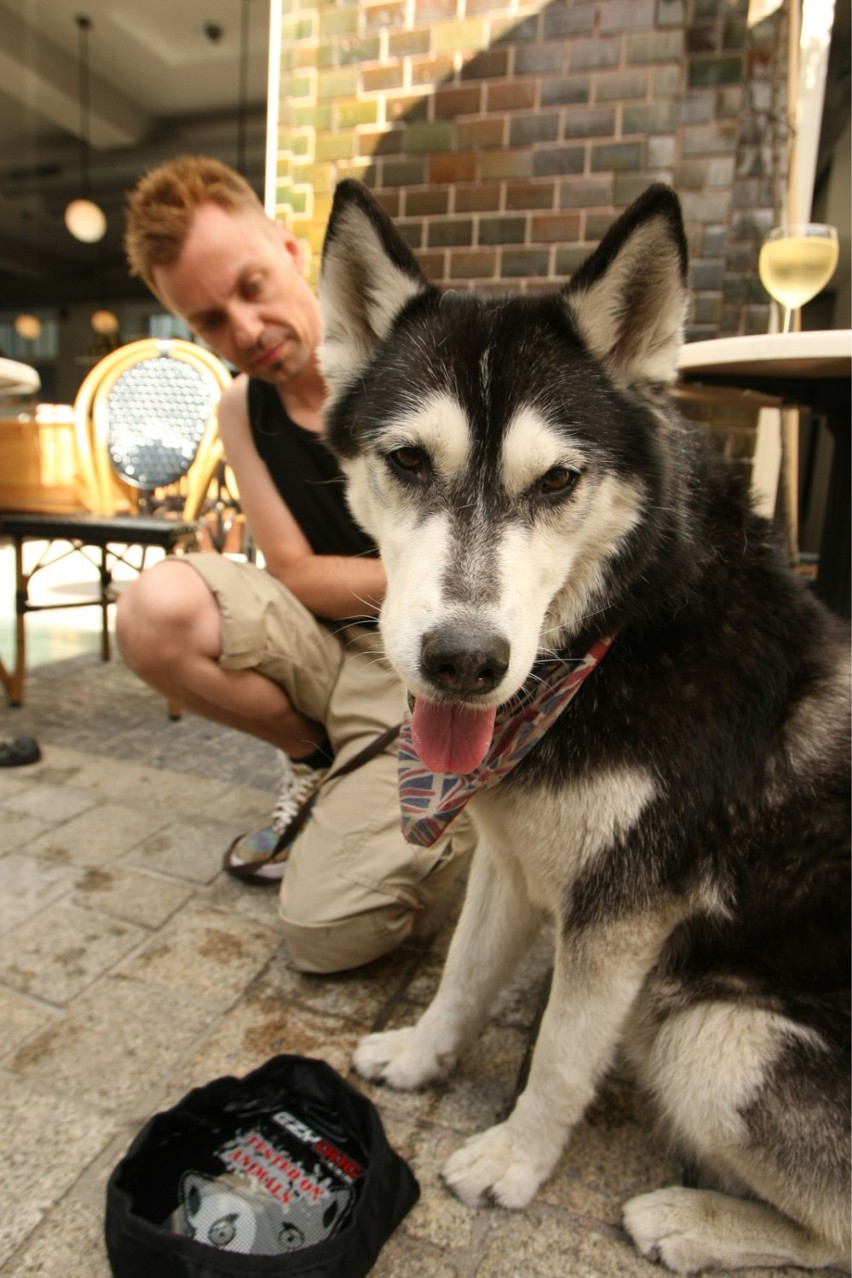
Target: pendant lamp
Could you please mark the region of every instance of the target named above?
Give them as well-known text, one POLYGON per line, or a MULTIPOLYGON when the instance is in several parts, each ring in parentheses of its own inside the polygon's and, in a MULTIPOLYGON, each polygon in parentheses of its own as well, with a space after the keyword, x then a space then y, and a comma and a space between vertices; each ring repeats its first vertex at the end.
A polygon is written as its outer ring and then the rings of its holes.
POLYGON ((93 243, 102 239, 106 232, 107 222, 104 212, 89 196, 89 160, 90 152, 89 129, 89 87, 88 36, 92 26, 90 18, 84 15, 79 15, 74 18, 79 32, 79 94, 80 116, 80 196, 70 202, 64 211, 64 222, 70 233, 77 239, 86 243, 93 243))

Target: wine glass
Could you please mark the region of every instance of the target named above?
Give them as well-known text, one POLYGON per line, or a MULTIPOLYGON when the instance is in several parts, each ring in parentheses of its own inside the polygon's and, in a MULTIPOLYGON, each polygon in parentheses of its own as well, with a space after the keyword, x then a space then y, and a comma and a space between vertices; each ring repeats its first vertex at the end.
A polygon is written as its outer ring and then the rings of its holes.
POLYGON ((815 223, 802 223, 776 227, 771 230, 760 250, 758 266, 760 279, 767 291, 784 309, 783 333, 789 332, 792 313, 818 294, 830 280, 837 265, 839 252, 837 232, 834 226, 815 223))

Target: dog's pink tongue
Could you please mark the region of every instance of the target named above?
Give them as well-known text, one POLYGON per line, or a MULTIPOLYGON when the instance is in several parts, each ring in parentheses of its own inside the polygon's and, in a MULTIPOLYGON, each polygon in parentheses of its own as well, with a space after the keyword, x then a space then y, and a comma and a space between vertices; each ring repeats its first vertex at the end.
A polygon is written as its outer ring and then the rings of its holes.
POLYGON ((433 702, 417 697, 412 711, 411 724, 412 743, 422 762, 433 772, 463 774, 473 772, 487 755, 492 739, 497 707, 478 709, 433 702))

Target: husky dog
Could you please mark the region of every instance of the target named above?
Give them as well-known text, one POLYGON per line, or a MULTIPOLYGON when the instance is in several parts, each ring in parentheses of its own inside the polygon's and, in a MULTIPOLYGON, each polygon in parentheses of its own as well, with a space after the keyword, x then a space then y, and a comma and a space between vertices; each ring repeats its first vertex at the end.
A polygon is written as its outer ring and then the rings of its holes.
POLYGON ((741 482, 670 402, 686 303, 686 246, 678 200, 667 187, 653 186, 620 218, 565 288, 551 295, 484 298, 430 287, 385 214, 362 186, 347 180, 338 185, 323 252, 320 291, 329 442, 345 470, 352 511, 379 544, 389 582, 379 625, 387 653, 410 693, 413 748, 440 786, 488 767, 491 738, 559 669, 595 665, 574 698, 495 784, 474 792, 467 806, 479 833, 467 893, 438 993, 416 1026, 366 1037, 354 1062, 363 1077, 411 1090, 447 1074, 547 914, 556 922, 552 986, 525 1089, 508 1120, 469 1140, 446 1164, 443 1178, 462 1201, 523 1208, 549 1175, 620 1044, 655 1101, 676 1148, 700 1172, 695 1187, 658 1188, 626 1203, 625 1226, 641 1252, 679 1271, 752 1266, 849 1267, 849 755, 848 658, 844 630, 785 566, 768 523, 753 514, 741 482))

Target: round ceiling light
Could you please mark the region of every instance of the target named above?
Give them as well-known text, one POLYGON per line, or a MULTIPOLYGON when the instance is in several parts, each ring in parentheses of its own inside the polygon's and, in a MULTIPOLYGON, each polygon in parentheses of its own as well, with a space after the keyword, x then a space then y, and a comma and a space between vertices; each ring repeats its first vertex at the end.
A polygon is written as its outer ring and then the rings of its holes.
POLYGON ((91 328, 100 335, 113 335, 119 331, 119 321, 116 315, 109 310, 101 308, 93 312, 90 318, 91 328))
POLYGON ((107 219, 102 209, 90 199, 79 198, 70 202, 65 210, 64 221, 69 232, 77 239, 86 243, 93 243, 102 239, 107 230, 107 219))
POLYGON ((14 321, 14 328, 16 333, 22 338, 26 340, 34 341, 41 335, 42 329, 42 323, 35 315, 28 313, 22 313, 17 316, 14 321))

